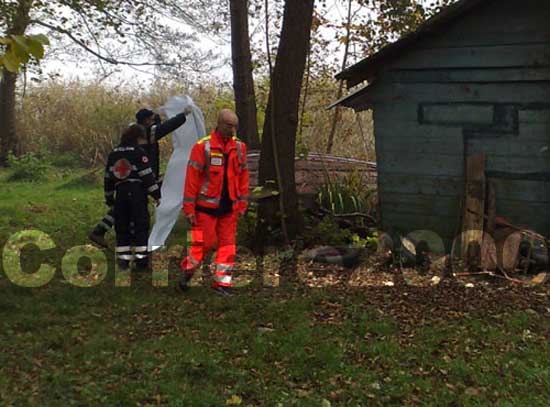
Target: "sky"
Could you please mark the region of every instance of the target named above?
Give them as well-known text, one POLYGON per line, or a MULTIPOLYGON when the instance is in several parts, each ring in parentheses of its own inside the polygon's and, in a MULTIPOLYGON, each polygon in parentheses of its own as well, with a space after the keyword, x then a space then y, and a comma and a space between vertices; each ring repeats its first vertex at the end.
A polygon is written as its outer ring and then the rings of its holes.
MULTIPOLYGON (((133 84, 138 83, 143 86, 149 86, 157 76, 156 70, 149 68, 143 68, 137 69, 129 67, 117 67, 114 72, 107 76, 103 72, 100 64, 89 59, 81 59, 77 57, 68 57, 54 51, 41 63, 43 73, 42 78, 46 78, 54 76, 67 80, 97 81, 101 77, 103 82, 118 84, 125 81, 132 81, 133 84)), ((228 62, 212 72, 212 79, 225 83, 232 83, 230 35, 225 38, 210 38, 205 35, 199 35, 199 47, 203 50, 213 50, 228 62)), ((325 17, 332 22, 340 22, 345 21, 347 14, 347 6, 343 0, 328 0, 323 11, 325 17)), ((249 30, 262 44, 264 32, 264 22, 251 22, 249 30)), ((343 56, 343 46, 336 45, 333 54, 340 62, 343 56)), ((334 32, 325 28, 322 34, 328 38, 334 37, 334 32)), ((113 71, 113 66, 106 66, 106 70, 113 71)), ((179 29, 187 30, 191 29, 180 25, 179 29)), ((433 0, 422 0, 426 3, 433 0)), ((351 64, 358 61, 350 60, 351 64)), ((52 47, 55 51, 55 42, 52 47)))
MULTIPOLYGON (((41 78, 57 77, 66 80, 74 80, 95 81, 103 76, 102 68, 97 62, 79 58, 79 56, 68 56, 55 49, 56 43, 52 43, 54 49, 47 54, 41 65, 42 73, 41 78)), ((204 34, 199 36, 199 45, 201 49, 215 51, 229 62, 212 72, 213 78, 226 83, 232 83, 232 72, 230 63, 231 55, 231 47, 229 34, 226 39, 210 38, 204 34)), ((115 83, 119 83, 130 78, 134 83, 137 81, 146 86, 152 83, 157 75, 153 68, 141 68, 123 67, 116 67, 116 72, 110 74, 104 81, 115 83)), ((347 14, 345 8, 336 1, 326 7, 326 17, 334 21, 343 20, 347 14)), ((261 41, 264 34, 264 23, 251 23, 250 30, 261 41)), ((112 71, 113 67, 106 66, 107 70, 112 71)), ((330 32, 325 33, 329 36, 334 34, 330 32)))

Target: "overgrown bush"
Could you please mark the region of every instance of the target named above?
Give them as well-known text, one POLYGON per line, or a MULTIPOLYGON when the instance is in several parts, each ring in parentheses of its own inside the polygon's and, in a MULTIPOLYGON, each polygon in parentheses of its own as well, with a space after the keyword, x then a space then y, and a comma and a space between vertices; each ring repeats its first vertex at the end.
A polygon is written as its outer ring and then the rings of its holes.
POLYGON ((41 182, 46 180, 49 167, 48 163, 44 160, 31 153, 27 153, 17 157, 12 154, 9 154, 8 159, 8 165, 12 171, 7 181, 18 181, 41 182))
POLYGON ((86 167, 88 163, 82 160, 80 156, 75 152, 64 152, 62 153, 52 154, 48 154, 47 159, 52 166, 60 168, 73 169, 81 168, 86 167))
POLYGON ((304 231, 303 238, 304 247, 322 246, 326 245, 335 246, 340 246, 349 244, 353 242, 353 232, 347 229, 340 228, 338 224, 334 220, 329 217, 325 217, 320 222, 316 220, 310 220, 310 225, 306 226, 306 230, 304 231))

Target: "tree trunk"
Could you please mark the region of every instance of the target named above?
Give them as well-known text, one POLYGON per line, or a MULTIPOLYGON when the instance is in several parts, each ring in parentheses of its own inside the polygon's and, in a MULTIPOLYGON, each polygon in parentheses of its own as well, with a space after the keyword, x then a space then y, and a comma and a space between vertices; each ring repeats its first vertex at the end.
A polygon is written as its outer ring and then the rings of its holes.
POLYGON ((16 153, 17 143, 15 115, 15 89, 17 74, 10 72, 3 68, 2 78, 0 82, 0 160, 0 165, 2 166, 6 165, 9 153, 16 153))
POLYGON ((268 227, 277 228, 280 223, 281 215, 286 217, 288 228, 288 236, 292 241, 301 230, 302 222, 299 211, 295 180, 295 148, 301 87, 310 40, 314 0, 286 0, 280 42, 272 78, 269 98, 263 132, 259 170, 259 184, 267 187, 274 183, 282 194, 285 214, 280 214, 279 207, 275 199, 262 202, 259 207, 257 237, 262 238, 269 234, 268 227), (275 165, 274 143, 277 150, 278 167, 280 171, 281 185, 276 184, 278 177, 275 165))
POLYGON ((248 26, 248 0, 230 0, 231 27, 233 83, 236 107, 236 112, 239 117, 239 137, 243 139, 248 145, 250 149, 257 149, 260 145, 258 132, 256 102, 255 98, 254 83, 252 71, 252 64, 248 26))
MULTIPOLYGON (((346 68, 349 51, 350 37, 351 33, 352 7, 352 0, 349 0, 348 5, 348 11, 346 29, 345 45, 344 54, 341 70, 342 71, 346 68)), ((331 128, 328 139, 326 152, 330 154, 332 150, 338 122, 340 121, 341 115, 341 107, 336 105, 333 117, 331 128)), ((342 97, 343 93, 343 81, 340 81, 338 90, 336 100, 338 100, 342 97)))
MULTIPOLYGON (((0 79, 0 167, 6 164, 9 152, 16 153, 17 149, 17 139, 15 109, 16 99, 15 94, 16 88, 17 74, 8 71, 2 67, 2 79, 0 79)), ((6 35, 23 35, 28 27, 30 20, 29 14, 32 4, 32 0, 19 0, 17 10, 13 19, 9 21, 13 24, 7 27, 6 35)))

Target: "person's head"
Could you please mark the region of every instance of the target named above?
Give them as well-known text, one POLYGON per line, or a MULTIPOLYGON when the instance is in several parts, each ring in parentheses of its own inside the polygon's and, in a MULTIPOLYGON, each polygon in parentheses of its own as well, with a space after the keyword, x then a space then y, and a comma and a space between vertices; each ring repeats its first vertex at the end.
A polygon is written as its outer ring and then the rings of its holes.
POLYGON ((121 140, 120 144, 125 146, 138 144, 140 140, 145 138, 146 136, 145 128, 139 124, 133 124, 128 127, 122 132, 121 140))
POLYGON ((238 117, 232 110, 228 109, 224 109, 219 112, 217 124, 216 128, 219 134, 223 137, 231 137, 235 135, 237 131, 239 123, 238 117))
POLYGON ((147 127, 153 125, 155 121, 155 112, 151 110, 143 108, 138 111, 135 116, 136 118, 136 122, 139 124, 147 127))

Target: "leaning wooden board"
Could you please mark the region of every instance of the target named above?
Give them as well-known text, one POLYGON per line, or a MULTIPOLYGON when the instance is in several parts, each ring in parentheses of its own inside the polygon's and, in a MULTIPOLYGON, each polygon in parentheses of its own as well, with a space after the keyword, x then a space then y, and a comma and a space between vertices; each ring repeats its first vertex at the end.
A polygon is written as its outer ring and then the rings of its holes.
POLYGON ((472 260, 473 254, 469 248, 471 242, 476 242, 480 251, 482 247, 486 188, 485 171, 485 157, 482 152, 481 154, 473 155, 466 158, 466 168, 465 199, 462 227, 462 237, 461 252, 463 261, 470 266, 472 260))

